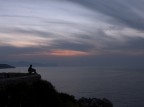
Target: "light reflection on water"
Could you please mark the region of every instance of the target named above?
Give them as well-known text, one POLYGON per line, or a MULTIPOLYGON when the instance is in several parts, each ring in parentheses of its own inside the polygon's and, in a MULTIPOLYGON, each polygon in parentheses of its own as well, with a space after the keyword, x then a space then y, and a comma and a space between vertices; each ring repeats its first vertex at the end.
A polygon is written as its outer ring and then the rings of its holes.
MULTIPOLYGON (((94 67, 51 67, 47 68, 41 67, 37 67, 39 68, 36 68, 38 73, 41 74, 42 78, 49 81, 55 86, 58 91, 65 92, 76 96, 76 98, 83 97, 97 97, 101 98, 105 97, 111 100, 113 103, 115 107, 144 107, 144 70, 142 69, 111 69, 113 68, 102 69, 94 67)), ((2 72, 27 72, 27 68, 24 67, 22 68, 0 70, 2 72)))

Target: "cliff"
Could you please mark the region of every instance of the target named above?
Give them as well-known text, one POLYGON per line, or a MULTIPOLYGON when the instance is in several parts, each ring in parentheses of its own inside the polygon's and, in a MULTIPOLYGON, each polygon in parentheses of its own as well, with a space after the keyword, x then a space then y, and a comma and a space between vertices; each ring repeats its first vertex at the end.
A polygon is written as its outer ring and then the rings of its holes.
POLYGON ((92 98, 90 99, 86 98, 82 98, 78 100, 76 100, 74 96, 63 93, 59 93, 50 82, 46 81, 39 79, 41 80, 39 80, 32 82, 23 82, 13 85, 9 85, 0 91, 0 107, 113 107, 112 103, 108 100, 106 99, 102 99, 92 98))

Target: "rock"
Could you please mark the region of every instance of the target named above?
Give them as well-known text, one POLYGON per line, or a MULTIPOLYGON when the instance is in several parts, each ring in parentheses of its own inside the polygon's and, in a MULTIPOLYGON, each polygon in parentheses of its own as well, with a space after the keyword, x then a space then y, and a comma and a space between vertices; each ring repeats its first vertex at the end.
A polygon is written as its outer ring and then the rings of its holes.
POLYGON ((101 99, 95 98, 83 98, 85 97, 79 99, 80 106, 81 105, 84 107, 113 107, 113 105, 109 100, 105 98, 101 99))

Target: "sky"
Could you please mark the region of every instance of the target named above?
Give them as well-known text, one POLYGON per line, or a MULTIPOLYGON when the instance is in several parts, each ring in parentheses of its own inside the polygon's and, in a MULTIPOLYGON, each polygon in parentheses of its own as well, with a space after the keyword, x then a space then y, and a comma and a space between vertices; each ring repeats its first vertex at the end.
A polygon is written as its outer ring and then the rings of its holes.
POLYGON ((144 0, 0 0, 0 56, 1 62, 8 61, 29 61, 46 63, 49 62, 54 62, 60 65, 76 65, 83 66, 90 65, 94 66, 99 65, 99 66, 103 65, 107 66, 108 65, 118 66, 119 65, 128 65, 130 66, 139 65, 143 66, 144 62, 144 6, 143 8, 144 0))

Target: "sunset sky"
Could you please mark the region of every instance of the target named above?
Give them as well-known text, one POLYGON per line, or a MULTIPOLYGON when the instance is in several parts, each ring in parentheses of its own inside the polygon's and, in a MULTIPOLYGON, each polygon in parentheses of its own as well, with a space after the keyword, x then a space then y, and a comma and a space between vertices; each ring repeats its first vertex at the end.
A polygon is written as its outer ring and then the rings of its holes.
POLYGON ((6 61, 23 61, 48 62, 55 62, 61 65, 96 65, 100 64, 103 65, 113 64, 117 63, 117 65, 122 64, 128 64, 132 66, 135 65, 144 65, 144 6, 144 0, 0 0, 0 58, 1 62, 6 61))

